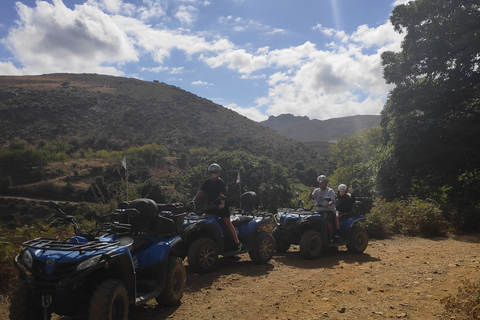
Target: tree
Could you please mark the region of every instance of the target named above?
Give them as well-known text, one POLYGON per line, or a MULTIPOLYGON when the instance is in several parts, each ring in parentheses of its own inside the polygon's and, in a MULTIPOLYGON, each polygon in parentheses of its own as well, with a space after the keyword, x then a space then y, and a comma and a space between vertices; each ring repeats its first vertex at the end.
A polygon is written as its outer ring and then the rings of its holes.
POLYGON ((233 152, 221 152, 213 154, 200 165, 191 170, 182 180, 179 180, 175 188, 181 192, 190 193, 190 200, 207 177, 208 177, 207 170, 208 165, 214 162, 219 164, 222 168, 221 177, 224 181, 226 185, 228 201, 230 206, 239 207, 239 198, 241 193, 247 191, 253 191, 257 193, 258 197, 258 203, 260 208, 275 213, 278 207, 290 207, 293 194, 291 188, 291 183, 285 168, 275 163, 265 156, 258 157, 242 151, 235 151, 233 152), (237 185, 237 178, 240 171, 241 183, 237 185))
POLYGON ((331 159, 336 165, 336 169, 333 174, 329 178, 329 183, 330 187, 334 188, 342 183, 354 188, 356 193, 365 196, 371 196, 375 194, 375 181, 378 164, 381 158, 379 155, 381 153, 382 145, 381 140, 382 132, 380 127, 375 127, 368 130, 364 130, 357 134, 349 137, 340 139, 338 143, 330 147, 330 155, 331 159))
POLYGON ((480 158, 477 154, 480 150, 480 72, 480 7, 478 1, 466 0, 419 0, 395 7, 392 13, 391 21, 396 31, 405 35, 400 52, 383 52, 382 57, 384 77, 388 83, 395 85, 382 112, 381 124, 385 138, 384 145, 389 150, 387 158, 381 163, 379 180, 395 182, 397 192, 387 191, 397 197, 406 196, 416 184, 431 186, 440 186, 480 167, 480 158), (395 179, 390 179, 384 175, 394 174, 395 179), (390 171, 387 167, 394 167, 394 172, 390 171))

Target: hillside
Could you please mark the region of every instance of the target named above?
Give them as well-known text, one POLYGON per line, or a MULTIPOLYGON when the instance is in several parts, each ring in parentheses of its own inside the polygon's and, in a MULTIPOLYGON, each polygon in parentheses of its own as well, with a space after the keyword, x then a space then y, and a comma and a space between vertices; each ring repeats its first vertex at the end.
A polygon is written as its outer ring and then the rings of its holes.
POLYGON ((329 142, 333 142, 341 138, 343 135, 350 136, 357 133, 362 130, 371 128, 378 125, 381 117, 377 115, 359 115, 341 118, 322 120, 309 119, 308 117, 300 117, 289 114, 283 114, 279 116, 270 116, 269 119, 260 123, 276 131, 286 137, 302 142, 313 142, 318 141, 329 142))
POLYGON ((318 154, 295 140, 286 138, 273 130, 212 102, 176 87, 155 81, 151 82, 128 78, 91 74, 52 74, 37 76, 0 76, 0 145, 5 146, 12 140, 25 140, 32 145, 49 141, 64 141, 80 150, 94 149, 121 150, 125 148, 152 143, 164 145, 174 154, 188 152, 192 148, 206 147, 208 151, 219 150, 225 151, 242 150, 257 155, 264 155, 287 167, 292 167, 296 161, 301 160, 308 166, 322 167, 327 165, 324 155, 318 154))

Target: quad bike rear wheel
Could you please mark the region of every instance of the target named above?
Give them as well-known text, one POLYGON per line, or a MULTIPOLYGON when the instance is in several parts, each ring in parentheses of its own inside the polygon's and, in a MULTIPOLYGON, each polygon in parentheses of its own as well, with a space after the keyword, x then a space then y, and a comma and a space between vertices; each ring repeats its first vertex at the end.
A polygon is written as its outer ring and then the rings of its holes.
POLYGON ((260 231, 255 236, 253 249, 248 252, 250 257, 255 263, 260 264, 265 264, 269 262, 273 256, 275 249, 275 241, 269 233, 265 231, 260 231))
POLYGON ((203 237, 196 240, 192 243, 188 251, 188 263, 192 270, 201 274, 206 273, 213 271, 217 264, 218 260, 218 250, 217 246, 213 240, 207 237, 203 237))
POLYGON ((367 247, 369 238, 368 234, 365 229, 364 229, 360 227, 354 227, 351 232, 351 235, 350 242, 346 244, 346 246, 349 252, 354 253, 363 253, 367 247))
POLYGON ((129 305, 128 300, 127 291, 122 281, 115 279, 107 279, 100 284, 95 290, 92 296, 90 303, 89 315, 88 320, 128 320, 128 309, 129 305))
POLYGON ((166 284, 160 295, 155 298, 157 302, 162 305, 170 306, 177 305, 180 301, 183 295, 185 287, 186 279, 186 273, 184 265, 183 267, 182 259, 178 257, 170 257, 168 261, 168 266, 166 278, 166 284))
POLYGON ((323 243, 321 234, 315 230, 307 230, 302 236, 300 242, 300 252, 302 256, 306 259, 314 259, 318 257, 321 253, 323 248, 323 243))

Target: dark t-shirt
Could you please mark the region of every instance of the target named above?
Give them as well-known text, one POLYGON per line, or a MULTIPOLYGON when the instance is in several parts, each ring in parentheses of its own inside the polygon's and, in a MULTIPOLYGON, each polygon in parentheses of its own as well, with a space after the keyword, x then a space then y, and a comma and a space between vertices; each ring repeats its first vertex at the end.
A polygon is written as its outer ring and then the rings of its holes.
POLYGON ((336 211, 340 212, 341 213, 350 213, 353 211, 355 204, 355 196, 352 194, 351 196, 349 193, 345 193, 344 197, 339 195, 341 194, 337 193, 336 202, 336 211))
POLYGON ((212 204, 215 199, 221 194, 226 194, 226 190, 224 182, 221 178, 217 178, 216 181, 210 178, 206 180, 205 180, 200 189, 206 194, 207 204, 208 205, 212 204))

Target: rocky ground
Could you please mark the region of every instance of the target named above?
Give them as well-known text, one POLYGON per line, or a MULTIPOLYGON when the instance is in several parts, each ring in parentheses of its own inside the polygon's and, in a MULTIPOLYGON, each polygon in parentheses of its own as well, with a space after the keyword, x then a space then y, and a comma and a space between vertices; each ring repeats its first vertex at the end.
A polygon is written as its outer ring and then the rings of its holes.
MULTIPOLYGON (((327 253, 314 261, 304 260, 298 252, 298 246, 293 246, 286 254, 275 255, 269 264, 260 266, 252 263, 247 253, 236 258, 221 258, 214 274, 196 275, 187 270, 187 287, 181 303, 178 307, 165 309, 157 306, 155 302, 132 309, 129 319, 136 320, 187 319, 383 319, 453 319, 452 315, 447 313, 441 298, 456 294, 463 280, 479 281, 480 277, 480 235, 463 236, 453 236, 443 239, 430 239, 397 237, 385 240, 372 240, 364 253, 359 255, 348 253, 344 247, 333 253, 327 253)), ((5 301, 1 304, 0 319, 7 319, 9 302, 5 301)), ((53 319, 66 319, 54 316, 53 319)))

